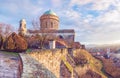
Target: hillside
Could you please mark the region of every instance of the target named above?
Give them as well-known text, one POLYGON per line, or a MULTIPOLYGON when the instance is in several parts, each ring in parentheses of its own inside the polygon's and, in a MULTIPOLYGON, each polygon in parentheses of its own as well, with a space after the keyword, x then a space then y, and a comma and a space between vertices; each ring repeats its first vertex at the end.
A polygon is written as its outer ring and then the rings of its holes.
POLYGON ((115 62, 113 60, 109 59, 102 58, 100 57, 95 57, 102 61, 104 70, 109 77, 112 78, 120 78, 120 72, 119 74, 120 70, 120 67, 116 66, 115 62))
POLYGON ((90 54, 85 50, 81 49, 76 49, 78 50, 74 50, 73 53, 74 53, 73 56, 77 58, 77 63, 79 59, 80 63, 77 64, 75 68, 75 69, 79 76, 79 78, 107 78, 103 73, 101 70, 102 69, 102 65, 100 61, 96 59, 90 54), (83 61, 87 60, 86 61, 86 62, 83 61))
POLYGON ((70 50, 70 51, 67 49, 56 49, 52 50, 34 50, 30 52, 29 52, 26 54, 32 57, 32 58, 36 60, 41 64, 44 66, 50 71, 58 78, 72 78, 70 77, 77 78, 107 78, 103 73, 101 70, 102 66, 101 62, 96 59, 90 55, 87 51, 82 49, 78 49, 70 50))

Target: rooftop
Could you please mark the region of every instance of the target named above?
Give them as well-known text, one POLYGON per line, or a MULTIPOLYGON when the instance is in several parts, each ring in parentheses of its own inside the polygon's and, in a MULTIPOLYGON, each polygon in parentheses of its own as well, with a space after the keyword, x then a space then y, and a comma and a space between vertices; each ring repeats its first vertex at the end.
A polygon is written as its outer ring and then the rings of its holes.
POLYGON ((64 29, 60 30, 49 30, 45 31, 35 30, 28 30, 29 33, 42 33, 40 32, 49 33, 74 33, 76 32, 72 29, 64 29))
POLYGON ((44 15, 53 15, 57 16, 56 13, 51 10, 49 10, 45 12, 44 15))

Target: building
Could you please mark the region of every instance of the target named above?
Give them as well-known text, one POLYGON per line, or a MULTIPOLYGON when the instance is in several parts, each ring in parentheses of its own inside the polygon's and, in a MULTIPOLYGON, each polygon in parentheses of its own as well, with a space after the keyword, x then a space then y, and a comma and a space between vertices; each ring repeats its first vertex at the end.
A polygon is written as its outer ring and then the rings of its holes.
POLYGON ((60 22, 59 18, 56 13, 51 10, 46 11, 45 13, 43 13, 42 17, 41 15, 39 21, 40 19, 40 29, 36 30, 30 30, 26 28, 26 23, 24 19, 23 18, 20 22, 19 33, 26 36, 30 36, 31 37, 36 35, 37 34, 42 35, 40 34, 44 35, 42 34, 47 35, 48 35, 52 38, 57 38, 56 41, 57 45, 59 43, 63 45, 64 44, 65 48, 66 46, 67 48, 70 44, 74 42, 75 34, 75 33, 74 29, 59 29, 59 24, 60 26, 59 22, 60 22), (68 46, 65 45, 66 43, 68 46))

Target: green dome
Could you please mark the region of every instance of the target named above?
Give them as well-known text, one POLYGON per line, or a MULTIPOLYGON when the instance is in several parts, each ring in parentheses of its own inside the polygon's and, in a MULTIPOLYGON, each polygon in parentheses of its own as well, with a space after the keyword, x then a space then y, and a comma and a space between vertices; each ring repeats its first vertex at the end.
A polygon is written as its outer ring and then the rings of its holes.
POLYGON ((56 13, 51 10, 49 10, 45 12, 44 15, 53 15, 57 16, 56 13))

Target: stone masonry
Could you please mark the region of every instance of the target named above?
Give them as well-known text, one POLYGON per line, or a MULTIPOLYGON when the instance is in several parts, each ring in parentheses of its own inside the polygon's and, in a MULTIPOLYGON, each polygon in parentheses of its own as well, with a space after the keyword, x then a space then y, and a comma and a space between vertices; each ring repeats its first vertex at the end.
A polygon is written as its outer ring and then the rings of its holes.
POLYGON ((22 78, 56 78, 56 76, 46 68, 40 63, 34 59, 29 55, 24 53, 20 53, 21 59, 22 57, 23 65, 23 71, 22 78))
POLYGON ((53 73, 54 73, 54 75, 58 78, 68 78, 66 77, 74 78, 78 78, 76 76, 74 77, 73 75, 73 77, 70 75, 74 74, 74 69, 72 65, 71 63, 70 65, 70 61, 69 63, 67 59, 66 61, 66 58, 68 54, 68 50, 66 49, 51 49, 47 50, 41 50, 35 51, 28 53, 26 53, 35 59, 40 63, 43 65, 49 70, 53 73), (61 71, 62 68, 66 68, 66 71, 61 71), (62 63, 61 65, 61 63, 63 60, 64 58, 64 62, 65 64, 62 63), (63 74, 64 73, 68 73, 66 75, 62 76, 63 74))

